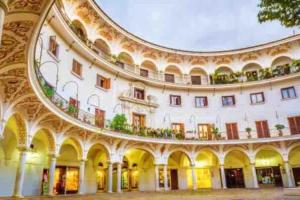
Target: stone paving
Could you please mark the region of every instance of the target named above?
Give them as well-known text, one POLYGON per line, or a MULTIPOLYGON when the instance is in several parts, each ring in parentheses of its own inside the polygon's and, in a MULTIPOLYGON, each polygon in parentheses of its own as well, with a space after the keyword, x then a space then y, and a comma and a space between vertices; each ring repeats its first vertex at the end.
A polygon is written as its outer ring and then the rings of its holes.
MULTIPOLYGON (((228 189, 226 190, 203 190, 195 192, 189 191, 182 191, 160 192, 125 192, 121 194, 115 194, 117 193, 109 194, 105 193, 93 195, 80 196, 76 195, 69 196, 47 197, 27 197, 23 200, 48 200, 52 199, 63 200, 109 200, 283 200, 283 189, 228 189)), ((14 199, 12 198, 0 198, 2 200, 14 199)))

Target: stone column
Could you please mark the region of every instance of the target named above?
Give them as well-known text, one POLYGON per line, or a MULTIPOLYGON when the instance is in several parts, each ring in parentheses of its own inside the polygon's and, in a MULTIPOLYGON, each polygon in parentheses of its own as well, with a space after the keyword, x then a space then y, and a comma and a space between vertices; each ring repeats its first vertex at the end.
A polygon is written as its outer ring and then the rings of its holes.
POLYGON ((0 0, 0 46, 1 48, 1 43, 3 28, 5 16, 8 10, 7 1, 8 0, 0 0))
POLYGON ((110 161, 108 164, 108 184, 107 191, 108 193, 112 193, 112 188, 113 174, 113 165, 110 161))
POLYGON ((168 191, 168 165, 164 165, 164 169, 163 167, 164 172, 163 170, 164 176, 164 190, 167 191, 168 191))
POLYGON ((195 170, 195 165, 191 165, 192 179, 193 186, 193 190, 197 190, 197 176, 195 170))
POLYGON ((257 177, 256 168, 255 167, 255 163, 250 163, 251 168, 252 172, 253 180, 253 187, 255 188, 259 188, 257 177))
POLYGON ((85 169, 85 161, 87 160, 82 159, 81 161, 80 159, 79 179, 79 194, 82 195, 84 194, 84 185, 85 169))
POLYGON ((122 179, 121 181, 122 175, 122 163, 117 163, 117 192, 120 193, 122 192, 121 187, 121 183, 122 179))
POLYGON ((156 191, 160 191, 159 180, 159 165, 155 165, 155 189, 156 191))
POLYGON ((13 196, 16 197, 21 198, 23 197, 22 194, 23 185, 25 173, 26 162, 27 152, 25 149, 21 149, 19 153, 20 155, 19 161, 17 169, 16 178, 15 183, 13 196))
POLYGON ((295 187, 293 182, 291 173, 290 166, 287 160, 286 162, 285 160, 284 164, 285 164, 284 168, 285 166, 286 175, 288 179, 288 187, 295 187))
POLYGON ((56 162, 56 157, 55 155, 51 155, 50 158, 49 176, 49 190, 48 195, 53 196, 54 194, 53 195, 54 183, 55 174, 56 162))
POLYGON ((228 188, 227 187, 225 173, 224 165, 220 165, 221 177, 223 188, 224 189, 228 188))

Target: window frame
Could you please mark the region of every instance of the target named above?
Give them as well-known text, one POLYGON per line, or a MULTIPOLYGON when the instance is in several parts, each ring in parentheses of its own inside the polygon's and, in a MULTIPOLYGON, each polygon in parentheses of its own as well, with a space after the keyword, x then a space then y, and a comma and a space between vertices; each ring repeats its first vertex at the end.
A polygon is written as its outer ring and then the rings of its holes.
POLYGON ((169 98, 169 102, 170 106, 175 107, 181 107, 182 105, 182 100, 180 95, 170 95, 169 98), (179 104, 172 104, 172 98, 174 98, 175 97, 179 99, 179 104))
POLYGON ((144 102, 145 98, 145 90, 137 87, 134 87, 134 92, 133 90, 134 96, 134 98, 139 100, 143 100, 144 102), (141 97, 140 99, 139 95, 136 95, 140 92, 141 92, 140 95, 141 93, 141 97))
POLYGON ((195 107, 198 108, 207 108, 208 106, 208 97, 206 96, 195 96, 194 100, 195 102, 195 107), (204 99, 204 104, 206 105, 203 106, 199 105, 201 106, 197 106, 197 99, 204 99))
POLYGON ((265 99, 264 92, 257 92, 255 93, 250 93, 250 104, 254 105, 257 104, 261 104, 265 103, 265 99), (258 101, 257 96, 258 95, 262 95, 262 101, 258 101), (252 97, 255 96, 256 101, 254 103, 252 97))
POLYGON ((83 66, 80 62, 75 59, 73 59, 72 64, 72 71, 71 69, 72 73, 73 74, 77 77, 81 79, 82 79, 82 74, 83 68, 82 70, 83 66), (79 67, 79 75, 76 71, 76 67, 79 67))
POLYGON ((281 88, 281 94, 282 100, 286 100, 293 99, 297 98, 297 95, 296 90, 294 86, 289 87, 281 88), (285 97, 284 95, 284 91, 287 91, 288 97, 285 97), (290 91, 291 91, 292 89, 294 97, 293 95, 292 97, 290 91))
POLYGON ((49 44, 48 51, 51 55, 52 56, 56 59, 59 59, 59 47, 60 47, 57 41, 56 40, 56 36, 54 35, 52 36, 50 36, 49 39, 49 44), (55 53, 54 51, 55 48, 55 53), (53 47, 54 45, 54 49, 53 47))
POLYGON ((236 104, 235 96, 233 95, 229 95, 227 96, 222 96, 222 103, 223 107, 229 107, 237 105, 236 104), (232 98, 233 102, 232 100, 233 104, 232 105, 226 104, 224 104, 224 100, 227 98, 232 98))

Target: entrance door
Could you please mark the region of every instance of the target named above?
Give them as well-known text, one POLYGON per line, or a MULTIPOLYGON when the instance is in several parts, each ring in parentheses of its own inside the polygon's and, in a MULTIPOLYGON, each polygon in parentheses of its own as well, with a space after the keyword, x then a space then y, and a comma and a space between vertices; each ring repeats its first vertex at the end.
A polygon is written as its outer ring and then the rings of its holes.
POLYGON ((145 127, 145 115, 133 113, 133 117, 132 122, 133 126, 138 127, 145 127))
POLYGON ((74 167, 58 166, 55 170, 55 175, 54 188, 55 194, 74 194, 78 192, 79 182, 79 169, 78 167, 74 167))
POLYGON ((101 110, 96 108, 95 111, 95 124, 97 127, 104 128, 105 115, 105 111, 101 110))
POLYGON ((243 188, 245 187, 244 182, 243 169, 241 168, 237 168, 233 169, 225 169, 226 181, 227 187, 230 188, 243 188))
POLYGON ((282 187, 282 180, 281 176, 280 169, 279 167, 267 167, 263 168, 257 168, 256 170, 258 182, 260 185, 260 187, 272 187, 276 186, 278 187, 282 187))
POLYGON ((177 169, 172 169, 170 170, 171 176, 171 189, 174 190, 178 190, 178 173, 177 169))
POLYGON ((281 173, 281 171, 279 167, 272 167, 274 176, 275 184, 276 187, 282 187, 283 185, 281 173))
POLYGON ((300 167, 296 168, 291 169, 293 170, 293 174, 296 186, 300 186, 300 167))

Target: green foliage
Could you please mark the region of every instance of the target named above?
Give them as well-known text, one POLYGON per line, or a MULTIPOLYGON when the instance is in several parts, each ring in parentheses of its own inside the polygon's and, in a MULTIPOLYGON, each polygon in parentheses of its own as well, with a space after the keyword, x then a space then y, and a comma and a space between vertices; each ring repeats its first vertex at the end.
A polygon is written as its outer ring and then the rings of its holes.
POLYGON ((112 130, 119 131, 125 131, 129 133, 130 133, 130 131, 127 125, 127 119, 125 115, 123 114, 117 114, 113 119, 110 126, 112 130))
POLYGON ((248 133, 250 133, 252 130, 252 128, 248 127, 244 130, 248 133))
POLYGON ((67 112, 71 115, 73 115, 78 114, 79 109, 75 106, 71 104, 69 104, 67 112))
POLYGON ((48 98, 52 98, 54 94, 54 88, 46 84, 42 86, 42 89, 44 93, 48 98))
POLYGON ((300 26, 300 1, 298 0, 261 0, 261 3, 258 5, 261 9, 258 14, 258 19, 260 23, 268 21, 278 20, 282 23, 281 24, 287 27, 289 27, 300 26))
POLYGON ((275 127, 277 130, 282 130, 286 127, 284 125, 280 124, 276 124, 275 127))

